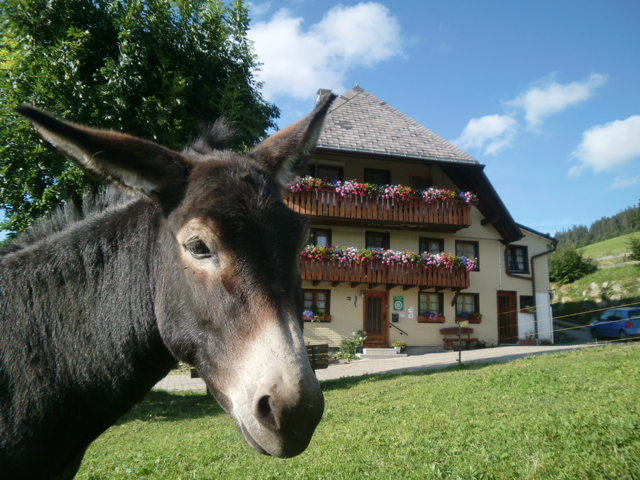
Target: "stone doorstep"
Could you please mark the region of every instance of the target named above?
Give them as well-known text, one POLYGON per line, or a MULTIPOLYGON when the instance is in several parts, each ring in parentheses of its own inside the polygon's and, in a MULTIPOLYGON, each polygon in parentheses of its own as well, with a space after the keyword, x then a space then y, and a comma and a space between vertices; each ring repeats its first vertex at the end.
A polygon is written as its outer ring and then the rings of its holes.
POLYGON ((362 354, 355 354, 362 360, 370 359, 373 360, 383 359, 400 358, 407 357, 407 354, 399 354, 395 348, 364 348, 362 354))

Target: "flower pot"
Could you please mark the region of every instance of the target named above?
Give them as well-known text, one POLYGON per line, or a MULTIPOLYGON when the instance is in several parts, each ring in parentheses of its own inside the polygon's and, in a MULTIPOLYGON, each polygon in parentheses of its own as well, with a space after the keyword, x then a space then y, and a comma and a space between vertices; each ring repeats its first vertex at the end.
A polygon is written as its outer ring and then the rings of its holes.
POLYGON ((536 344, 536 340, 534 339, 528 340, 530 339, 521 339, 520 338, 519 343, 521 346, 535 346, 536 344))
POLYGON ((332 319, 331 315, 327 315, 324 319, 321 320, 321 322, 331 322, 332 319))

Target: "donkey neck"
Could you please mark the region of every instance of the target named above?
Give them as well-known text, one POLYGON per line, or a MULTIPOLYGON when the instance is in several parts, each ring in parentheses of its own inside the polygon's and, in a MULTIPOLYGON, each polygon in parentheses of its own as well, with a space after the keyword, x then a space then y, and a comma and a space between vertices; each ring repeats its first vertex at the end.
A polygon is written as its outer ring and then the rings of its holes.
MULTIPOLYGON (((3 323, 18 322, 22 331, 13 330, 5 333, 25 336, 30 342, 30 350, 12 352, 14 362, 30 371, 34 387, 58 396, 100 397, 100 404, 121 402, 121 397, 133 397, 124 402, 130 404, 121 414, 142 397, 176 362, 162 342, 154 313, 156 274, 158 270, 158 232, 162 218, 155 204, 145 199, 136 199, 70 225, 48 238, 5 256, 0 260, 2 283, 3 323)), ((14 345, 21 344, 16 337, 14 345)))

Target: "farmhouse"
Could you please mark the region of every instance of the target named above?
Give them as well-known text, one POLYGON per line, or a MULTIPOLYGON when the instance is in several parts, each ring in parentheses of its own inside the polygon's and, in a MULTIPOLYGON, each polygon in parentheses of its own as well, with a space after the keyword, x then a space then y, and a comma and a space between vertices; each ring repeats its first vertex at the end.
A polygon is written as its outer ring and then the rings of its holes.
POLYGON ((285 199, 290 208, 309 217, 311 228, 309 245, 300 257, 305 318, 305 339, 313 343, 326 343, 334 347, 360 329, 367 333, 365 347, 386 347, 395 340, 404 340, 415 352, 441 350, 445 344, 441 328, 456 327, 459 320, 469 320, 474 338, 506 344, 537 334, 538 338, 552 340, 549 300, 548 255, 556 240, 516 223, 491 184, 479 161, 356 85, 333 101, 312 159, 301 173, 304 177, 291 184, 285 199), (370 185, 386 185, 383 190, 370 185))

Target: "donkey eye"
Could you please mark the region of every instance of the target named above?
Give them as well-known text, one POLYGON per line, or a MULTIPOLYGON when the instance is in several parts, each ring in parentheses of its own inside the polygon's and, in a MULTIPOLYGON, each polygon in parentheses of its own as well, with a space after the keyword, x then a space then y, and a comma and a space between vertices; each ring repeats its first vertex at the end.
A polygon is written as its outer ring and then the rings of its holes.
POLYGON ((188 244, 187 244, 186 248, 192 256, 199 259, 204 258, 211 257, 212 253, 206 245, 202 240, 195 240, 188 244))

